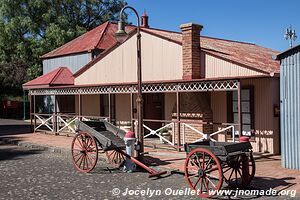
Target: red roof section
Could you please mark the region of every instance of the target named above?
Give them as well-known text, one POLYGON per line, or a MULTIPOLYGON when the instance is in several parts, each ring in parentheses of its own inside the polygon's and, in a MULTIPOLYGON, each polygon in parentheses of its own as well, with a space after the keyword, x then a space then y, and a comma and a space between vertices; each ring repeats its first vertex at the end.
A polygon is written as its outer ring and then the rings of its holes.
POLYGON ((32 88, 40 86, 49 86, 68 85, 74 85, 74 78, 72 72, 66 67, 60 67, 48 73, 38 77, 24 84, 23 83, 23 88, 32 88))
MULTIPOLYGON (((280 73, 280 65, 278 61, 272 59, 272 56, 276 55, 280 52, 274 50, 262 47, 255 44, 222 39, 215 38, 204 36, 200 36, 200 45, 203 51, 232 62, 234 62, 257 70, 268 73, 280 73)), ((156 29, 142 29, 146 32, 151 33, 164 38, 182 44, 182 35, 181 33, 162 30, 156 29)))
MULTIPOLYGON (((87 32, 71 41, 52 51, 41 56, 41 58, 46 58, 55 57, 72 54, 83 52, 87 52, 91 51, 95 49, 99 49, 103 50, 108 48, 114 45, 117 41, 114 36, 114 34, 117 30, 117 24, 109 22, 106 22, 91 30, 87 32)), ((127 26, 126 28, 129 32, 133 30, 135 26, 127 26)))
MULTIPOLYGON (((277 55, 279 52, 266 48, 250 43, 241 42, 230 40, 221 39, 203 36, 202 35, 200 41, 202 50, 209 54, 240 65, 262 72, 269 74, 275 73, 279 73, 280 69, 280 65, 278 61, 272 59, 272 55, 277 55)), ((97 48, 103 50, 107 50, 115 46, 117 42, 114 36, 114 34, 117 29, 117 23, 107 22, 90 31, 77 38, 54 50, 42 56, 42 58, 46 58, 60 56, 77 53, 90 51, 97 48)), ((151 28, 142 28, 143 31, 177 43, 182 44, 182 33, 164 30, 151 28)), ((126 26, 127 32, 131 32, 136 28, 133 26, 126 26)))

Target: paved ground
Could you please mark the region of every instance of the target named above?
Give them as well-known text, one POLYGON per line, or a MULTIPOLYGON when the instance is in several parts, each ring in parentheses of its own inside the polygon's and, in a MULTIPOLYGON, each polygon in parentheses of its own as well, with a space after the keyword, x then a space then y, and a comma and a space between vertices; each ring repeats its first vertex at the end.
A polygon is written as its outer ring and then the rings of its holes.
MULTIPOLYGON (((175 170, 182 170, 185 154, 172 151, 147 149, 154 162, 158 163, 160 167, 168 169, 169 173, 166 177, 161 179, 148 179, 146 173, 141 172, 130 174, 122 173, 117 170, 113 170, 111 174, 107 169, 107 164, 100 161, 96 168, 92 174, 83 174, 75 171, 71 163, 70 152, 71 137, 49 135, 38 133, 27 133, 28 124, 19 122, 19 126, 15 126, 13 121, 4 122, 0 118, 0 199, 52 199, 56 198, 63 199, 122 199, 137 198, 142 196, 142 194, 123 196, 122 194, 127 188, 132 192, 138 189, 144 190, 146 193, 145 198, 150 196, 148 188, 152 191, 168 192, 170 187, 174 193, 179 192, 188 186, 182 174, 178 173, 174 174, 170 173, 175 170), (18 146, 3 145, 8 141, 14 141, 22 146, 40 148, 38 149, 30 149, 18 146), (121 195, 113 195, 113 192, 119 192, 115 188, 120 189, 121 195), (40 151, 41 146, 49 151, 40 151), (126 182, 129 186, 123 186, 126 182)), ((249 189, 261 189, 265 192, 271 188, 279 190, 300 190, 300 170, 290 170, 281 168, 279 155, 270 157, 260 157, 256 158, 257 168, 256 176, 249 189)), ((173 199, 194 198, 193 196, 171 195, 155 195, 150 199, 173 199)), ((243 196, 243 198, 266 198, 259 196, 248 196, 243 196)))
MULTIPOLYGON (((179 174, 170 174, 163 178, 159 179, 149 179, 146 173, 139 172, 131 173, 124 173, 117 170, 108 171, 105 163, 100 161, 93 173, 88 174, 75 171, 70 161, 70 157, 64 154, 56 153, 52 153, 48 151, 41 151, 37 149, 30 149, 17 146, 7 145, 0 145, 0 188, 0 199, 102 199, 148 199, 151 193, 146 190, 157 191, 161 191, 160 195, 153 195, 150 199, 195 199, 195 196, 175 195, 168 195, 165 193, 172 192, 178 194, 179 191, 188 191, 186 188, 186 183, 183 176, 179 174), (140 192, 144 189, 145 195, 139 194, 133 195, 125 194, 127 189, 132 191, 136 191, 140 192)), ((251 196, 251 198, 258 198, 258 196, 251 196)))
POLYGON ((31 131, 31 127, 29 122, 24 121, 20 120, 2 119, 0 117, 0 135, 20 134, 22 134, 30 133, 31 131))
MULTIPOLYGON (((153 190, 159 190, 170 187, 173 189, 182 189, 186 187, 182 175, 173 175, 166 178, 158 179, 148 179, 147 173, 138 172, 129 174, 120 172, 119 170, 113 170, 111 173, 105 168, 106 164, 102 162, 98 163, 97 168, 90 174, 81 173, 74 170, 73 166, 70 161, 70 157, 64 154, 46 152, 48 151, 31 150, 17 146, 5 145, 0 145, 0 168, 1 172, 0 177, 1 186, 0 195, 0 199, 113 199, 117 198, 122 199, 136 198, 140 195, 132 196, 114 195, 112 192, 118 193, 118 188, 122 193, 127 188, 131 190, 141 189, 145 189, 149 188, 153 190), (125 182, 128 185, 124 186, 125 182)), ((164 196, 171 199, 174 198, 179 199, 188 197, 186 196, 164 196)), ((153 199, 161 199, 162 196, 157 196, 153 199)))

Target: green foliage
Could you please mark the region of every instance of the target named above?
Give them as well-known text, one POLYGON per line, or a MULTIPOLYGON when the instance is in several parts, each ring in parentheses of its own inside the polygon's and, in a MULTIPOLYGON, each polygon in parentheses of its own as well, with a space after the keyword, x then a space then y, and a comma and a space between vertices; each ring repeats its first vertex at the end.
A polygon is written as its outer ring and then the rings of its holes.
MULTIPOLYGON (((16 1, 10 0, 0 0, 0 63, 4 64, 6 68, 10 68, 14 71, 12 67, 21 62, 23 68, 25 65, 26 74, 21 82, 19 80, 9 84, 10 78, 3 77, 5 73, 0 72, 2 77, 1 80, 7 90, 8 85, 21 89, 21 84, 40 75, 42 63, 38 57, 60 46, 108 20, 117 21, 120 9, 127 4, 124 0, 35 0, 20 0, 16 1)), ((0 85, 1 93, 3 93, 4 86, 0 85)))
POLYGON ((0 63, 0 96, 9 95, 14 95, 16 96, 20 94, 21 89, 21 85, 23 81, 27 77, 26 70, 28 68, 24 61, 20 60, 16 60, 6 63, 0 63))

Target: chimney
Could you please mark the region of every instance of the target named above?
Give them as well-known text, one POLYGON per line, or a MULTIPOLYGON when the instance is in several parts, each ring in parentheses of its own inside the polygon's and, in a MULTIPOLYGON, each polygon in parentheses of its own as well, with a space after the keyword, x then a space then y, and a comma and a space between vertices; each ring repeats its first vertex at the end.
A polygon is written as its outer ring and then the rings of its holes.
POLYGON ((146 11, 144 11, 144 13, 141 17, 141 26, 145 28, 149 28, 148 19, 148 14, 147 16, 146 11))
POLYGON ((186 80, 195 79, 201 78, 201 65, 200 44, 200 31, 202 30, 203 26, 198 24, 191 23, 181 24, 180 28, 182 32, 182 46, 183 76, 182 78, 186 80))

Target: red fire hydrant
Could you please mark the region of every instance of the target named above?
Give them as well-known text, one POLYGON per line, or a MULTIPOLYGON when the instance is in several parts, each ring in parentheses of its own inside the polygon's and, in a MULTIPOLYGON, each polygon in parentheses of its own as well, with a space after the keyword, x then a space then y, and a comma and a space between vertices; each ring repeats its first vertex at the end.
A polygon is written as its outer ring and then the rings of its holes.
MULTIPOLYGON (((124 140, 126 147, 126 152, 129 156, 133 156, 134 150, 134 146, 136 141, 135 134, 135 133, 130 131, 125 134, 124 140)), ((127 172, 131 172, 135 170, 136 168, 136 166, 130 159, 126 158, 126 160, 124 164, 123 171, 127 172)))
MULTIPOLYGON (((249 175, 249 160, 248 156, 244 155, 245 156, 242 156, 242 182, 243 184, 248 182, 249 178, 250 178, 249 175)), ((248 142, 250 141, 249 137, 245 136, 241 136, 239 140, 241 141, 239 142, 248 142)))
POLYGON ((249 137, 245 136, 241 136, 239 139, 240 142, 249 142, 250 141, 249 137))

